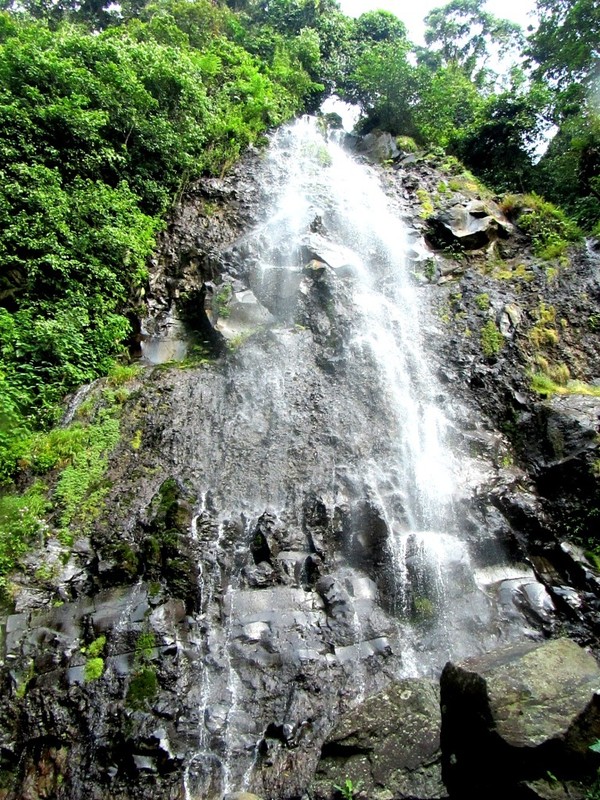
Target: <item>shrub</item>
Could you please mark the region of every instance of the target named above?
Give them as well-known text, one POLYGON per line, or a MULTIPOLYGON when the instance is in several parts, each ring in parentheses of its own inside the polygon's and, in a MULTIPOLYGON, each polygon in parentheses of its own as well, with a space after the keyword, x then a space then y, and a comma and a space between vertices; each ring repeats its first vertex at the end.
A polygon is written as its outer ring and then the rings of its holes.
POLYGON ((419 148, 414 139, 408 136, 398 136, 396 139, 396 144, 399 150, 405 153, 413 153, 417 152, 419 148))
POLYGON ((501 208, 508 217, 515 220, 520 228, 531 236, 535 255, 544 260, 560 259, 564 257, 571 243, 578 241, 582 238, 582 234, 577 226, 561 209, 534 193, 524 195, 506 195, 501 204, 501 208))
POLYGON ((0 593, 5 590, 6 575, 18 567, 20 559, 27 551, 35 539, 45 531, 46 525, 44 517, 50 506, 47 496, 47 488, 42 482, 37 482, 23 494, 7 493, 0 495, 0 593))

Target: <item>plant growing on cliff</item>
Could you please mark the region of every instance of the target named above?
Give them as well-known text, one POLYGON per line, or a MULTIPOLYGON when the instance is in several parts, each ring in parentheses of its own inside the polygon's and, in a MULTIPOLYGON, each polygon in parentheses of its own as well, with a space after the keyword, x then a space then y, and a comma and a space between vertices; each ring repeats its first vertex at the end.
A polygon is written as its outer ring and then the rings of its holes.
POLYGON ((475 303, 480 310, 485 311, 489 308, 490 304, 490 299, 488 293, 482 293, 477 295, 474 299, 475 299, 475 303))
POLYGON ((362 784, 361 782, 354 783, 351 778, 346 778, 342 785, 335 784, 334 787, 341 795, 344 800, 353 800, 355 794, 359 792, 362 784))
POLYGON ((104 671, 104 661, 102 657, 96 656, 98 657, 91 658, 87 660, 84 666, 84 681, 87 683, 97 680, 101 677, 104 671))
POLYGON ((557 344, 559 340, 559 334, 556 328, 556 312, 555 308, 541 301, 538 306, 533 312, 536 322, 529 330, 528 337, 532 345, 537 349, 551 347, 557 344))
POLYGON ((531 236, 535 255, 544 260, 562 259, 571 244, 581 239, 582 235, 577 226, 561 209, 534 193, 523 195, 506 195, 501 205, 502 210, 511 218, 515 220, 520 228, 531 236))
POLYGON ((226 283, 220 287, 215 296, 215 305, 218 317, 222 318, 226 318, 230 316, 231 312, 229 305, 233 292, 232 284, 226 283))
POLYGON ((434 208, 433 202, 428 192, 424 188, 420 188, 416 190, 416 195, 418 200, 421 205, 421 209, 420 216, 426 219, 433 214, 434 208))
POLYGON ((104 650, 106 643, 106 637, 102 635, 93 640, 87 647, 81 647, 81 652, 86 655, 86 662, 84 666, 84 680, 86 683, 98 680, 102 675, 104 671, 104 660, 101 655, 104 650))
POLYGON ((561 385, 553 380, 548 374, 536 372, 531 375, 531 390, 537 393, 548 396, 552 396, 556 394, 567 395, 579 395, 600 397, 600 386, 586 383, 582 381, 573 380, 568 381, 565 385, 561 385))
POLYGON ((38 481, 22 494, 8 493, 0 495, 0 595, 6 590, 6 576, 12 571, 17 568, 22 557, 36 540, 43 536, 47 528, 45 516, 50 506, 47 496, 47 489, 46 485, 38 481))
POLYGON ((482 329, 480 338, 482 350, 486 357, 492 357, 498 354, 502 348, 504 341, 502 334, 493 320, 488 320, 482 329))
POLYGON ((151 662, 156 641, 153 631, 145 631, 140 634, 136 643, 134 658, 134 670, 129 683, 125 700, 127 705, 134 709, 143 709, 154 698, 158 691, 158 680, 155 666, 151 662))

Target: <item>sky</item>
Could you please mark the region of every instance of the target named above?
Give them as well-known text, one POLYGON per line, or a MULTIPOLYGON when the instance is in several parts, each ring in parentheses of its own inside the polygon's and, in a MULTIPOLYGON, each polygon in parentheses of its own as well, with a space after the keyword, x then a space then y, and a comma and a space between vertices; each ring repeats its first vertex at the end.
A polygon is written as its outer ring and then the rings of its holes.
MULTIPOLYGON (((424 30, 423 19, 430 10, 437 7, 444 6, 448 0, 339 0, 343 12, 351 16, 357 16, 366 11, 378 9, 384 9, 392 12, 406 24, 409 32, 409 38, 415 43, 424 44, 423 36, 424 30)), ((517 22, 525 28, 533 21, 529 13, 535 8, 535 0, 489 0, 486 4, 486 10, 497 16, 517 22)))

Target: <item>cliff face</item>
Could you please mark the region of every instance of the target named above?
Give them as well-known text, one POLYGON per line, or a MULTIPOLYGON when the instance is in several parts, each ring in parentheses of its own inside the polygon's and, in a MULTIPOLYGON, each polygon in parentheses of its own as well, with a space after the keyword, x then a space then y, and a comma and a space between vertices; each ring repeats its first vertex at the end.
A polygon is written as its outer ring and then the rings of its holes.
MULTIPOLYGON (((574 543, 592 535, 600 506, 597 475, 599 398, 567 382, 569 376, 591 385, 600 375, 600 355, 595 344, 599 287, 598 257, 591 248, 574 250, 564 262, 542 262, 517 224, 467 180, 450 181, 447 166, 390 151, 391 166, 358 165, 307 122, 276 136, 269 155, 251 151, 230 175, 192 186, 163 235, 154 263, 140 334, 143 368, 120 393, 120 437, 105 474, 101 501, 94 514, 71 525, 72 542, 49 537, 14 583, 15 607, 4 618, 0 751, 3 767, 1 798, 196 798, 250 790, 266 798, 302 797, 313 778, 325 739, 344 712, 399 680, 439 674, 445 662, 527 639, 540 640, 567 626, 581 643, 596 645, 597 577, 574 543), (544 373, 565 384, 564 392, 545 399, 531 390, 532 373, 544 373), (186 352, 185 362, 152 365, 170 354, 186 352)), ((101 414, 111 399, 101 381, 75 400, 69 414, 101 414)))

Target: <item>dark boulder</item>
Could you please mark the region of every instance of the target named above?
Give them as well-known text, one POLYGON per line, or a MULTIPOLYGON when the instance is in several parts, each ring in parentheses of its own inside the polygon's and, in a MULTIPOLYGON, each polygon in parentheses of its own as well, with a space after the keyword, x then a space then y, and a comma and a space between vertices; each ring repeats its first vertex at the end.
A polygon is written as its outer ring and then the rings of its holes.
POLYGON ((466 800, 485 797, 489 799, 534 797, 532 786, 535 782, 547 780, 550 773, 557 781, 575 782, 587 779, 591 784, 598 762, 598 756, 588 748, 600 737, 600 669, 592 655, 571 640, 559 639, 542 644, 520 644, 457 664, 447 663, 441 678, 442 724, 442 744, 444 755, 444 778, 452 795, 466 800))
POLYGON ((466 250, 475 250, 485 247, 499 238, 506 238, 512 230, 512 226, 505 218, 498 206, 491 202, 485 203, 478 200, 473 200, 465 204, 458 203, 433 215, 427 220, 428 228, 427 237, 431 245, 437 248, 445 248, 457 245, 466 250))

